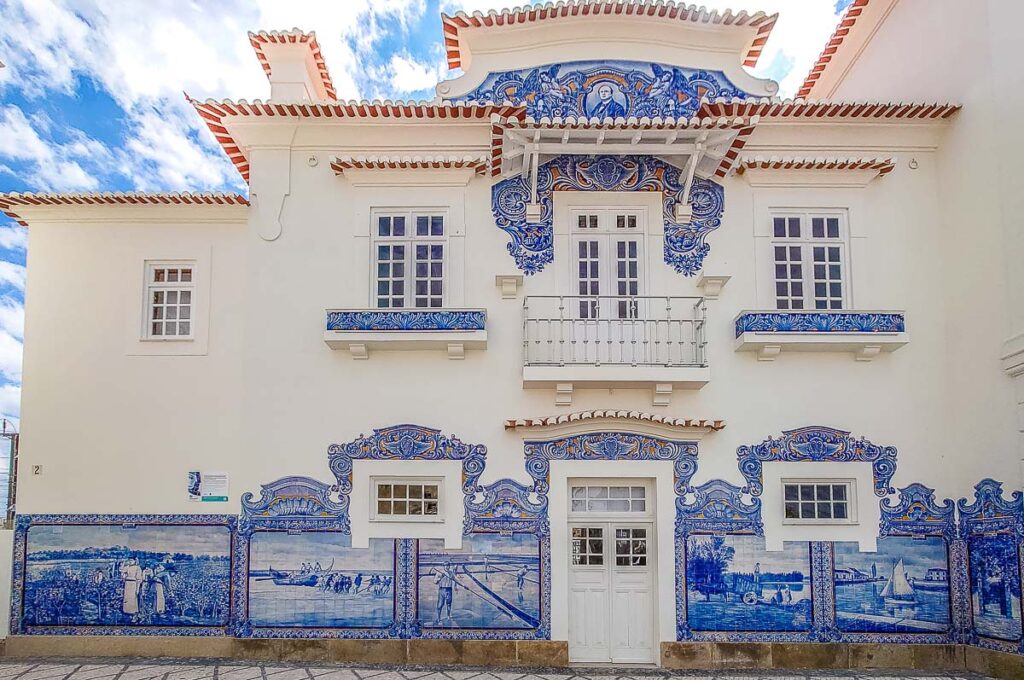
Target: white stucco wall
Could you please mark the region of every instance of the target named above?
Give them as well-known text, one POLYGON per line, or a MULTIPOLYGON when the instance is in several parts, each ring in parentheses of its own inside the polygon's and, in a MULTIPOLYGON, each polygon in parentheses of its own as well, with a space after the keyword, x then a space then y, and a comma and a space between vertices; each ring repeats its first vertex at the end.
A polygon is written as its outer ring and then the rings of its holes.
MULTIPOLYGON (((722 226, 710 236, 705 272, 732 276, 719 299, 707 302, 711 381, 702 390, 676 391, 669 407, 653 408, 650 389, 576 389, 571 407, 555 407, 553 389, 522 389, 522 295, 566 293, 567 238, 555 238, 555 263, 526 280, 517 299, 502 299, 494 276, 518 273, 490 210, 491 178, 460 172, 395 171, 333 175, 329 161, 336 153, 481 153, 489 150, 489 122, 365 125, 340 120, 252 121, 237 134, 250 149, 253 194, 259 209, 210 212, 164 207, 143 211, 86 210, 38 215, 30 228, 19 504, 20 513, 236 513, 239 494, 289 474, 331 481, 326 447, 392 424, 419 423, 488 447, 484 484, 506 477, 527 483, 521 433, 504 431, 503 419, 603 408, 655 411, 670 417, 724 419, 728 427, 701 440, 695 483, 718 478, 741 484, 735 449, 807 424, 834 426, 899 450, 895 487, 917 480, 935 488, 939 498, 967 496, 980 477, 1017 481, 1011 381, 999 368, 998 349, 1015 327, 1001 253, 1008 229, 995 196, 1008 183, 991 168, 992 117, 970 104, 950 126, 871 124, 762 124, 746 144, 749 154, 896 156, 896 170, 863 186, 815 183, 802 174, 760 182, 752 176, 725 178, 726 207, 722 226), (784 353, 776 362, 759 362, 753 353, 734 351, 733 319, 740 310, 770 306, 763 237, 771 207, 840 208, 850 211, 852 300, 855 308, 906 310, 910 341, 906 348, 860 363, 846 353, 784 353), (373 208, 444 208, 453 232, 448 282, 453 305, 488 310, 488 348, 452 362, 443 351, 373 352, 366 362, 323 344, 324 309, 370 307, 370 215, 373 208), (141 263, 147 257, 190 257, 206 263, 209 317, 206 347, 185 356, 139 356, 130 333, 142 296, 141 263), (187 470, 227 471, 232 476, 229 503, 190 503, 184 490, 187 470)), ((561 462, 552 466, 553 586, 558 594, 565 578, 565 483, 573 476, 653 477, 658 481, 659 627, 663 639, 673 639, 670 470, 657 466, 561 462)), ((646 251, 650 294, 698 295, 694 279, 675 274, 663 262, 654 222, 646 251)), ((376 535, 368 522, 365 481, 396 463, 358 463, 352 518, 355 543, 376 535)), ((821 538, 820 530, 780 529, 767 519, 765 532, 792 540, 821 538)), ((441 528, 421 526, 415 530, 458 543, 461 516, 441 528)), ((854 534, 869 549, 877 516, 866 512, 854 534)), ((556 639, 566 632, 566 604, 556 597, 552 613, 556 639)), ((875 80, 896 58, 882 49, 870 68, 875 80)), ((947 98, 912 89, 878 98, 947 98)), ((459 491, 450 465, 442 467, 448 493, 459 491)), ((849 97, 866 94, 852 74, 849 97)), ((950 64, 966 84, 967 65, 950 64)))

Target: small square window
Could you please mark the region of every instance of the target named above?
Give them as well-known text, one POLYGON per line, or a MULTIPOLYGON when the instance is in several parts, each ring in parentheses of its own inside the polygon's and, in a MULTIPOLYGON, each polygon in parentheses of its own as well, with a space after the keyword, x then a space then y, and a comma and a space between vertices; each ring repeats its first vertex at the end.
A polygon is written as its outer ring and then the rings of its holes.
POLYGON ((441 514, 441 489, 444 481, 439 478, 425 478, 421 479, 372 479, 374 494, 371 506, 374 510, 371 518, 378 521, 438 521, 441 514))
POLYGON ((782 492, 784 519, 787 523, 825 524, 830 523, 851 523, 854 517, 852 505, 854 480, 783 480, 782 492))

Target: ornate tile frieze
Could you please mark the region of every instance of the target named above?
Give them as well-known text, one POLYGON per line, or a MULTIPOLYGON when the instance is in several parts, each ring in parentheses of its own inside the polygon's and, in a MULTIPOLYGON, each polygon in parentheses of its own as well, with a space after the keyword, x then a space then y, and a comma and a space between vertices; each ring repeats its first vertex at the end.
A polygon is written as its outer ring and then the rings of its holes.
POLYGON ((905 315, 898 313, 868 313, 832 311, 802 313, 794 312, 755 312, 742 314, 735 320, 735 336, 739 337, 746 332, 775 333, 905 333, 905 315))
POLYGON ((527 274, 537 273, 553 260, 553 191, 656 191, 662 193, 665 229, 664 260, 677 272, 690 277, 699 271, 710 247, 705 241, 709 233, 720 227, 724 204, 724 188, 712 180, 694 178, 689 198, 693 208, 691 221, 682 224, 675 219, 675 206, 686 199, 684 195, 685 179, 680 169, 653 157, 636 155, 614 156, 586 156, 562 155, 542 164, 538 169, 537 199, 540 204, 540 221, 527 222, 526 208, 531 199, 531 188, 527 177, 516 177, 503 180, 492 186, 492 211, 497 225, 511 237, 507 247, 518 267, 527 274))
POLYGON ((326 319, 326 331, 471 331, 486 330, 486 311, 480 310, 392 309, 394 310, 342 310, 328 311, 326 319))
POLYGON ((580 61, 546 65, 538 67, 490 73, 479 86, 465 94, 453 97, 451 101, 468 101, 480 103, 509 103, 525 106, 527 115, 534 117, 643 118, 688 118, 696 115, 702 99, 730 98, 750 96, 732 84, 722 72, 695 69, 647 62, 613 60, 609 61, 580 61))

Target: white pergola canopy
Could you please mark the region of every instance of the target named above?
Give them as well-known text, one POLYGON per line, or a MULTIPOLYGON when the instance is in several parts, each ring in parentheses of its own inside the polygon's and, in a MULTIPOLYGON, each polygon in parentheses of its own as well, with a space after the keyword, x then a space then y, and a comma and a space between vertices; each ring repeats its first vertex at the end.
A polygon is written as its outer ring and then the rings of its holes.
MULTIPOLYGON (((505 178, 521 176, 527 178, 531 187, 531 201, 527 213, 539 212, 537 193, 538 167, 558 155, 645 155, 654 156, 680 169, 685 179, 684 194, 688 199, 693 177, 725 176, 737 154, 733 149, 758 121, 755 117, 673 119, 669 118, 543 118, 538 120, 528 117, 524 120, 509 119, 501 122, 500 154, 500 175, 505 178)), ((687 217, 688 201, 679 205, 682 217, 687 217)))

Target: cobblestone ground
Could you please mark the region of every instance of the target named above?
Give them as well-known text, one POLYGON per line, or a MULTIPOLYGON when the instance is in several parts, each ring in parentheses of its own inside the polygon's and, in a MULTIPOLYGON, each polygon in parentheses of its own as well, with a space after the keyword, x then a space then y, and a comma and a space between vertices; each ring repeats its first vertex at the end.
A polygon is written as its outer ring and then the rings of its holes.
POLYGON ((986 680, 982 676, 971 674, 930 674, 917 671, 814 671, 802 670, 708 672, 704 671, 671 672, 658 669, 586 668, 559 669, 528 669, 521 671, 507 671, 503 669, 477 669, 462 667, 378 667, 323 664, 253 664, 205 660, 105 659, 39 659, 0 662, 0 680, 633 680, 652 680, 677 677, 710 680, 752 680, 756 678, 771 678, 775 680, 804 680, 842 678, 865 680, 924 679, 933 680, 986 680))

